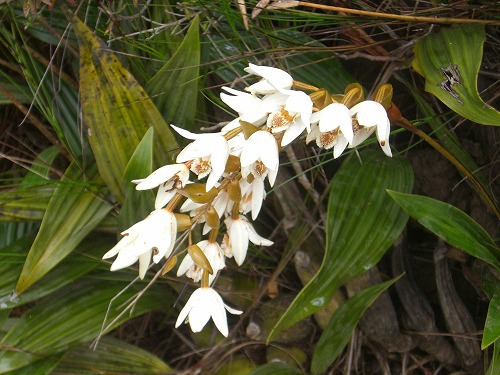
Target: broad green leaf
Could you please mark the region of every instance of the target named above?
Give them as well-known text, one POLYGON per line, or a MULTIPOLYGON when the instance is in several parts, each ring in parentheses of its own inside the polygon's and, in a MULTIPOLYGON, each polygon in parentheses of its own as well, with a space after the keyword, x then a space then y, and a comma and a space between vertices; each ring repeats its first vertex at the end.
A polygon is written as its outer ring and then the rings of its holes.
POLYGON ((413 185, 413 173, 411 167, 407 161, 399 157, 388 158, 379 150, 368 150, 360 155, 362 164, 354 154, 346 160, 333 178, 328 205, 326 232, 326 249, 323 262, 317 274, 301 291, 281 318, 268 337, 268 341, 277 333, 324 307, 336 289, 346 281, 370 268, 377 263, 385 252, 399 236, 406 224, 408 215, 392 201, 386 190, 391 189, 409 192, 413 185))
POLYGON ((194 130, 194 120, 197 109, 198 95, 198 83, 200 71, 200 49, 199 26, 199 18, 197 15, 193 20, 182 42, 174 54, 168 61, 147 83, 146 89, 167 121, 181 127, 194 130))
POLYGON ((426 79, 425 90, 433 94, 451 109, 462 116, 479 124, 500 126, 500 112, 483 102, 479 95, 477 88, 477 78, 483 54, 483 46, 485 39, 484 25, 470 25, 456 25, 449 27, 444 27, 417 42, 414 49, 415 57, 413 61, 413 68, 426 79))
POLYGON ((462 211, 455 207, 446 203, 424 196, 399 193, 401 192, 390 191, 389 194, 407 213, 419 222, 423 226, 448 243, 464 251, 469 254, 486 262, 500 270, 500 255, 499 250, 495 243, 486 231, 470 217, 462 211))
POLYGON ((274 363, 270 363, 260 366, 248 374, 251 375, 304 375, 304 372, 297 368, 280 362, 276 362, 274 363))
POLYGON ((125 189, 125 199, 119 214, 118 223, 120 232, 128 228, 141 219, 147 216, 153 210, 154 196, 152 190, 138 191, 135 188, 136 185, 131 182, 133 180, 147 177, 152 171, 153 155, 153 144, 154 128, 150 128, 146 133, 141 141, 135 150, 128 163, 123 176, 123 185, 125 189))
POLYGON ((55 372, 67 374, 92 375, 98 373, 128 374, 145 375, 165 374, 175 372, 167 364, 154 355, 138 347, 112 337, 103 337, 95 350, 91 349, 86 345, 76 347, 66 352, 55 372))
POLYGON ((500 283, 497 279, 497 289, 490 302, 486 319, 485 323, 483 336, 481 345, 481 349, 485 349, 490 345, 495 342, 500 338, 500 283))
MULTIPOLYGON (((109 312, 107 323, 118 317, 122 311, 123 305, 141 289, 135 286, 125 289, 127 283, 107 281, 96 288, 95 280, 83 280, 67 287, 63 291, 44 300, 30 310, 25 312, 15 325, 10 329, 0 342, 3 348, 15 348, 15 350, 0 350, 0 373, 17 369, 80 344, 87 343, 96 338, 100 332, 110 301, 115 298, 109 312)), ((167 301, 164 289, 151 288, 142 297, 133 310, 120 316, 112 326, 107 328, 106 333, 120 324, 132 318, 152 310, 164 308, 167 301)))
POLYGON ((155 155, 164 163, 169 162, 169 152, 178 148, 177 144, 168 126, 160 113, 146 93, 131 74, 125 69, 112 51, 99 39, 76 16, 71 16, 71 21, 79 42, 80 52, 80 92, 84 122, 88 129, 89 141, 96 160, 99 172, 105 183, 119 202, 123 202, 125 194, 122 178, 129 159, 149 127, 155 127, 156 142, 155 155))
POLYGON ((38 280, 54 267, 72 251, 100 222, 113 207, 97 195, 94 177, 96 173, 95 166, 83 171, 73 162, 66 171, 59 185, 54 191, 41 224, 40 229, 29 252, 16 288, 17 293, 21 293, 38 280))
POLYGON ((318 374, 324 371, 335 361, 349 341, 358 322, 367 308, 371 306, 378 296, 398 280, 396 278, 363 290, 351 298, 338 309, 332 317, 316 345, 312 359, 311 368, 313 374, 318 374))

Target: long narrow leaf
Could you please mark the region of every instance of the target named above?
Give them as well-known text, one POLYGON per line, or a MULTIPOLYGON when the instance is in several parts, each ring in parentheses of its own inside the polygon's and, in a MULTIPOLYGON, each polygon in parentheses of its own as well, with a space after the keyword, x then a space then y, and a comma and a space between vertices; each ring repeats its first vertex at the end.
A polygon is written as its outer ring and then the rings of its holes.
POLYGON ((172 373, 173 371, 167 364, 154 355, 140 348, 117 339, 110 337, 103 337, 99 344, 95 350, 91 349, 86 345, 80 346, 72 349, 67 352, 54 372, 57 374, 68 374, 91 375, 98 373, 111 373, 144 375, 148 375, 172 373))
POLYGON ((163 115, 169 122, 187 129, 193 129, 195 114, 196 114, 198 98, 198 86, 200 57, 199 19, 197 15, 193 20, 182 42, 174 54, 168 61, 147 83, 146 89, 151 96, 163 115))
POLYGON ((74 250, 77 245, 95 228, 111 209, 111 205, 106 202, 92 191, 94 182, 82 182, 87 178, 92 181, 96 173, 95 168, 87 170, 85 176, 78 166, 74 162, 68 168, 59 186, 54 192, 48 206, 38 234, 29 252, 16 288, 17 293, 21 293, 43 276, 74 250))
POLYGON ((318 374, 326 370, 336 359, 341 353, 349 341, 358 322, 367 308, 371 306, 378 296, 393 284, 398 279, 393 279, 383 283, 373 286, 362 291, 351 298, 337 310, 328 324, 320 338, 314 351, 311 366, 312 374, 318 374))
POLYGON ((355 156, 347 159, 334 177, 329 199, 326 230, 327 234, 326 252, 319 272, 302 290, 274 328, 268 338, 269 341, 275 334, 319 310, 326 304, 334 292, 342 283, 375 265, 400 234, 406 224, 408 216, 386 193, 386 189, 393 189, 403 191, 411 191, 413 184, 413 175, 411 167, 407 161, 399 157, 387 158, 378 150, 361 153, 362 165, 355 156))
POLYGON ((470 217, 462 211, 455 207, 444 202, 424 196, 407 194, 399 193, 401 192, 390 191, 389 194, 409 215, 416 219, 419 223, 445 241, 454 246, 490 264, 500 270, 500 252, 494 241, 484 229, 470 217))
MULTIPOLYGON (((0 353, 0 373, 18 369, 82 343, 91 342, 100 332, 102 323, 111 300, 116 296, 107 320, 111 321, 120 314, 122 305, 140 290, 136 287, 129 288, 119 295, 127 284, 122 282, 109 282, 96 289, 94 280, 86 280, 66 288, 64 292, 47 299, 25 313, 4 337, 0 343, 4 349, 0 353)), ((163 290, 152 288, 143 296, 140 301, 130 314, 125 314, 118 319, 111 329, 132 318, 140 315, 148 311, 165 307, 166 299, 163 290)))

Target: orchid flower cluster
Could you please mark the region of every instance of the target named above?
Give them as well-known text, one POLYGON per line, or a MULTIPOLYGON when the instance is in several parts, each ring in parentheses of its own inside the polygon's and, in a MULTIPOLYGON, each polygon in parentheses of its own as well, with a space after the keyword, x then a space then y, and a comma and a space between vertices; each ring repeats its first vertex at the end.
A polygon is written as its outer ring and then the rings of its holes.
POLYGON ((201 285, 191 296, 178 317, 176 327, 187 321, 193 332, 200 332, 211 317, 220 332, 227 337, 228 331, 226 311, 232 314, 243 313, 226 305, 212 286, 218 274, 225 266, 226 258, 233 258, 238 266, 243 265, 250 242, 258 246, 271 246, 273 242, 258 235, 251 221, 257 219, 266 195, 266 178, 270 187, 274 185, 279 167, 279 154, 282 148, 293 142, 306 132, 306 142, 315 141, 320 148, 333 149, 334 158, 339 157, 347 147, 354 148, 375 132, 384 154, 392 156, 389 141, 390 124, 386 109, 390 105, 391 89, 386 85, 378 89, 371 100, 364 100, 362 88, 357 84, 348 85, 343 95, 331 95, 325 90, 294 81, 288 73, 277 68, 250 64, 245 70, 250 74, 259 76, 261 80, 241 91, 224 86, 220 98, 239 115, 216 133, 196 134, 172 125, 173 130, 191 141, 177 156, 176 163, 163 166, 145 178, 132 181, 138 190, 158 189, 155 202, 155 210, 144 219, 121 233, 123 237, 103 258, 117 257, 111 265, 111 272, 139 263, 139 277, 143 279, 151 263, 167 260, 161 272, 166 273, 174 268, 177 258, 186 253, 177 269, 177 276, 185 275, 201 285), (188 247, 174 254, 177 232, 187 231, 188 247), (200 224, 205 239, 195 244, 191 241, 191 231, 200 224), (198 180, 206 179, 203 184, 189 180, 194 174, 198 180), (310 95, 301 90, 311 91, 310 95))

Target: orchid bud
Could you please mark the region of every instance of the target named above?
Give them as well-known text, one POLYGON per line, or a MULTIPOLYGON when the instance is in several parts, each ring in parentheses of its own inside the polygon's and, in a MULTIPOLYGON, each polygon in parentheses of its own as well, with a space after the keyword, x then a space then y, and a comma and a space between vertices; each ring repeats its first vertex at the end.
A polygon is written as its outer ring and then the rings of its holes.
POLYGON ((386 84, 379 86, 375 91, 373 95, 373 100, 380 103, 388 111, 391 106, 391 105, 393 94, 393 89, 391 84, 386 84))
POLYGON ((184 188, 177 191, 182 195, 192 200, 193 202, 202 204, 207 203, 214 199, 218 195, 218 191, 215 187, 207 192, 206 189, 206 184, 196 183, 191 184, 187 184, 184 188))
POLYGON ((208 273, 213 274, 213 270, 211 265, 209 261, 206 256, 198 245, 195 244, 188 247, 187 250, 195 265, 208 272, 208 273))

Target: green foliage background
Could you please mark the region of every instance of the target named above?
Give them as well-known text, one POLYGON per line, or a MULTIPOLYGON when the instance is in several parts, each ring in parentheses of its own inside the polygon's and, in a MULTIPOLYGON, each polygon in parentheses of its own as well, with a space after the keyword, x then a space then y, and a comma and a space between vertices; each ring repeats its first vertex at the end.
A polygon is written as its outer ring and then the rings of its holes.
MULTIPOLYGON (((483 198, 484 210, 496 211, 496 175, 487 175, 468 152, 454 126, 467 119, 466 127, 499 125, 499 113, 479 95, 477 83, 484 43, 499 25, 499 16, 482 10, 480 17, 493 24, 456 25, 432 31, 428 23, 415 21, 422 29, 411 37, 400 30, 417 26, 405 20, 392 21, 310 8, 265 9, 252 20, 233 2, 186 1, 180 3, 168 0, 103 2, 58 0, 50 7, 42 1, 0 1, 0 102, 2 125, 0 199, 0 373, 73 374, 112 373, 162 374, 196 367, 210 373, 301 374, 340 370, 340 359, 362 315, 396 279, 372 286, 348 298, 338 310, 328 303, 338 289, 377 264, 406 229, 409 217, 451 245, 484 262, 479 282, 490 304, 484 320, 483 353, 491 375, 497 373, 500 360, 497 341, 500 334, 498 225, 489 233, 461 209, 425 196, 412 195, 414 177, 409 155, 421 145, 393 126, 395 157, 390 160, 369 144, 334 162, 330 153, 297 146, 284 165, 289 174, 264 203, 268 212, 259 225, 269 233, 287 214, 286 205, 278 200, 289 191, 301 191, 290 204, 298 218, 291 230, 278 233, 274 252, 250 249, 256 266, 240 270, 229 266, 228 275, 220 281, 220 292, 234 305, 247 311, 241 320, 231 325, 232 336, 226 343, 206 328, 206 332, 190 337, 187 331, 172 331, 178 310, 187 296, 184 281, 165 276, 148 285, 154 269, 144 281, 137 281, 134 268, 111 273, 101 256, 116 243, 118 232, 145 217, 152 207, 153 193, 135 191, 129 180, 146 177, 153 169, 170 162, 183 144, 168 128, 171 123, 194 132, 234 118, 217 95, 224 84, 241 88, 251 81, 242 70, 250 63, 276 66, 290 72, 295 79, 340 94, 348 84, 358 81, 368 89, 388 77, 398 90, 393 98, 404 116, 433 135, 470 175, 471 193, 483 198), (246 337, 241 324, 266 304, 266 291, 277 283, 294 300, 282 309, 265 336, 255 342, 246 337), (309 347, 283 341, 283 332, 314 313, 321 334, 309 334, 309 347), (301 285, 291 262, 296 249, 309 248, 311 258, 324 259, 301 285), (456 91, 465 103, 461 105, 437 86, 446 78, 439 71, 449 63, 459 67, 462 75, 456 91), (289 357, 280 364, 247 353, 252 348, 266 349, 265 343, 278 346, 289 357), (318 315, 327 311, 327 324, 321 326, 318 315), (363 28, 356 36, 350 31, 355 25, 363 28), (414 41, 414 56, 405 60, 414 41), (460 53, 448 46, 464 46, 460 53), (423 91, 435 94, 440 103, 423 91), (313 189, 302 181, 313 181, 313 189), (134 336, 147 330, 143 338, 134 336)), ((453 19, 454 7, 429 8, 417 11, 453 19)), ((397 2, 388 2, 385 13, 398 14, 397 2)), ((355 3, 363 10, 374 10, 365 2, 355 3)), ((246 1, 246 8, 257 10, 255 1, 246 1)))

